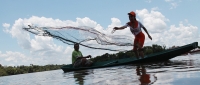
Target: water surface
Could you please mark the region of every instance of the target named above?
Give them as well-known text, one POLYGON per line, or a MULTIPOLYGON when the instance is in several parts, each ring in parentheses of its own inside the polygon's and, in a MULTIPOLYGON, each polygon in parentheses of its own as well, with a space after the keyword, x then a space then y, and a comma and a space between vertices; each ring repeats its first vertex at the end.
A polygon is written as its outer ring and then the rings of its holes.
POLYGON ((149 85, 147 84, 156 85, 200 85, 200 54, 190 54, 188 55, 182 55, 164 62, 151 63, 135 65, 133 64, 118 66, 105 68, 95 69, 84 70, 80 71, 76 71, 64 73, 61 69, 59 70, 40 72, 34 73, 24 74, 9 76, 0 77, 0 85, 142 85, 149 85))

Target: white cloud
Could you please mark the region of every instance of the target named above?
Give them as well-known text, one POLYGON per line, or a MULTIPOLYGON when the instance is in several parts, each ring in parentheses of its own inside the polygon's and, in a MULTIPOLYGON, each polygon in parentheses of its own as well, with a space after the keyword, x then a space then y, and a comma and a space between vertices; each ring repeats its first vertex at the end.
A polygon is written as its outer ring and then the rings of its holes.
POLYGON ((76 18, 77 21, 76 22, 77 25, 81 26, 85 26, 96 27, 97 26, 97 22, 94 21, 87 17, 83 18, 76 18))
POLYGON ((167 28, 167 26, 165 22, 166 21, 170 21, 166 18, 165 17, 165 16, 160 13, 160 12, 152 10, 150 12, 146 9, 142 9, 144 10, 136 10, 136 12, 138 15, 138 16, 143 23, 143 25, 147 28, 148 28, 149 31, 153 33, 159 33, 163 31, 167 28))
POLYGON ((20 53, 21 52, 16 52, 8 51, 5 53, 0 52, 0 62, 4 64, 1 65, 7 64, 5 65, 21 65, 25 64, 28 65, 31 61, 32 63, 32 59, 30 57, 26 56, 25 55, 20 53))
POLYGON ((186 20, 180 22, 178 26, 173 25, 169 26, 167 26, 166 22, 170 21, 160 12, 155 10, 148 11, 147 9, 144 9, 140 10, 136 10, 137 16, 138 16, 140 20, 147 29, 151 36, 152 36, 153 40, 150 40, 146 34, 145 40, 146 38, 145 45, 157 44, 162 45, 166 45, 168 47, 175 45, 183 45, 188 44, 194 42, 200 42, 200 40, 198 30, 199 30, 198 27, 192 25, 186 20))
MULTIPOLYGON (((32 55, 30 59, 39 61, 38 60, 42 61, 43 59, 43 62, 36 62, 33 64, 49 64, 50 62, 53 63, 62 64, 71 63, 71 53, 73 49, 74 48, 69 47, 65 47, 57 45, 55 43, 53 39, 49 37, 36 36, 31 35, 27 32, 21 29, 24 27, 25 27, 30 24, 33 24, 37 26, 61 26, 74 25, 78 26, 79 23, 80 25, 91 24, 89 25, 95 24, 95 23, 91 21, 91 23, 85 23, 88 22, 88 18, 83 18, 83 19, 82 23, 81 21, 78 17, 77 20, 77 22, 69 21, 70 20, 64 21, 63 21, 56 19, 41 17, 40 17, 33 16, 28 19, 21 19, 21 18, 15 21, 15 22, 9 30, 9 28, 5 28, 8 30, 6 32, 10 33, 12 36, 13 37, 17 39, 19 45, 23 48, 30 51, 31 55, 32 55), (31 37, 32 36, 34 37, 31 37)), ((6 61, 10 61, 15 60, 15 57, 10 57, 6 58, 6 61)), ((8 24, 4 24, 4 27, 9 27, 8 24)), ((14 56, 13 54, 12 56, 14 56)))
POLYGON ((165 2, 169 3, 171 7, 169 8, 172 9, 176 8, 179 4, 180 2, 181 4, 182 0, 165 0, 165 2))
POLYGON ((5 29, 3 29, 4 32, 8 32, 9 30, 8 29, 10 26, 10 24, 6 23, 4 23, 3 26, 5 29))
POLYGON ((152 11, 155 11, 160 9, 157 7, 151 8, 152 11))
POLYGON ((3 26, 5 28, 9 28, 10 26, 10 24, 6 23, 4 23, 3 26))
MULTIPOLYGON (((27 27, 27 25, 33 25, 41 27, 46 26, 56 27, 65 26, 88 26, 92 27, 97 30, 106 33, 107 31, 106 32, 102 26, 101 28, 101 25, 96 23, 96 22, 86 17, 84 18, 77 18, 75 22, 73 21, 68 20, 64 21, 57 19, 48 18, 42 17, 33 16, 27 19, 26 18, 24 19, 19 18, 19 19, 14 21, 16 22, 9 28, 7 28, 7 32, 11 34, 13 38, 16 38, 18 42, 19 45, 30 52, 31 56, 30 56, 32 60, 36 60, 39 62, 35 62, 31 64, 46 64, 50 63, 57 64, 67 64, 71 63, 71 54, 73 50, 73 46, 69 46, 63 47, 62 45, 58 45, 54 43, 56 42, 51 37, 47 37, 31 35, 26 31, 22 30, 23 27, 27 27), (41 62, 42 61, 44 62, 41 62)), ((5 60, 10 61, 14 60, 14 57, 10 57, 5 60)), ((93 55, 89 52, 84 52, 83 50, 83 54, 88 55, 90 54, 93 55)), ((98 55, 96 52, 94 56, 98 55)), ((99 52, 99 54, 102 54, 102 53, 99 52)), ((83 49, 84 51, 84 48, 80 48, 83 49)), ((113 19, 114 21, 116 20, 114 19, 113 19)), ((4 27, 6 27, 5 25, 4 27)))
POLYGON ((169 9, 173 9, 177 7, 178 5, 178 4, 174 2, 175 3, 169 3, 171 4, 171 8, 169 9))
POLYGON ((52 51, 52 53, 48 52, 50 53, 49 56, 39 56, 40 54, 33 55, 29 56, 21 53, 19 52, 5 51, 7 52, 3 53, 0 50, 0 64, 5 65, 12 66, 27 65, 33 64, 38 65, 54 64, 64 64, 72 62, 70 61, 72 60, 68 57, 67 56, 72 53, 68 53, 72 51, 71 48, 67 48, 64 53, 56 52, 52 51))
MULTIPOLYGON (((108 26, 107 31, 106 29, 106 34, 111 34, 112 31, 114 27, 118 27, 122 26, 122 25, 121 21, 117 18, 111 18, 112 23, 109 25, 108 26)), ((123 30, 118 30, 113 33, 113 35, 124 35, 133 36, 129 29, 125 29, 122 31, 123 30)), ((127 20, 127 22, 128 22, 128 21, 127 20)), ((123 25, 124 25, 124 24, 123 23, 123 25)))
MULTIPOLYGON (((103 28, 101 25, 87 17, 83 18, 76 18, 76 21, 72 21, 68 20, 62 21, 62 20, 43 17, 31 16, 33 17, 23 19, 19 18, 20 19, 16 20, 14 24, 10 26, 10 25, 6 23, 2 25, 8 30, 6 32, 10 33, 13 37, 17 39, 19 45, 23 48, 29 51, 31 55, 27 55, 17 52, 13 52, 1 53, 0 51, 0 58, 4 60, 3 62, 11 63, 12 60, 14 65, 23 64, 28 64, 26 65, 33 64, 64 64, 71 63, 71 54, 73 50, 73 46, 68 46, 68 45, 65 47, 62 45, 55 43, 55 40, 49 37, 46 37, 31 35, 26 31, 22 30, 23 27, 27 27, 27 25, 32 24, 38 26, 50 26, 54 27, 59 26, 87 26, 92 27, 97 30, 106 34, 111 34, 112 28, 116 26, 122 26, 121 21, 117 18, 111 18, 111 23, 107 28, 103 28), (18 58, 19 59, 24 60, 24 62, 19 62, 18 58)), ((151 36, 152 36, 153 40, 151 40, 146 36, 145 46, 148 45, 157 44, 162 45, 164 44, 168 46, 177 45, 183 45, 197 41, 200 43, 200 36, 198 32, 198 27, 192 25, 186 20, 182 22, 180 22, 178 26, 175 25, 167 26, 166 22, 170 21, 160 12, 152 8, 152 10, 143 9, 141 10, 136 10, 137 16, 142 23, 147 29, 151 36)), ((82 51, 83 55, 87 55, 91 54, 93 57, 99 55, 101 55, 107 52, 109 53, 108 51, 104 51, 98 50, 98 52, 95 50, 89 50, 81 47, 80 50, 82 51)), ((129 28, 126 28, 126 29, 118 31, 111 35, 124 35, 133 37, 134 40, 134 36, 130 32, 129 28)), ((128 47, 127 49, 132 49, 132 47, 128 47)), ((143 31, 145 35, 147 34, 143 31)))
POLYGON ((171 25, 169 31, 168 31, 170 35, 167 35, 170 37, 176 39, 176 41, 172 43, 174 43, 174 45, 178 45, 176 44, 181 45, 187 44, 189 43, 199 41, 198 36, 199 36, 198 29, 199 31, 198 27, 194 26, 190 24, 183 24, 181 21, 178 27, 174 26, 176 25, 171 25))

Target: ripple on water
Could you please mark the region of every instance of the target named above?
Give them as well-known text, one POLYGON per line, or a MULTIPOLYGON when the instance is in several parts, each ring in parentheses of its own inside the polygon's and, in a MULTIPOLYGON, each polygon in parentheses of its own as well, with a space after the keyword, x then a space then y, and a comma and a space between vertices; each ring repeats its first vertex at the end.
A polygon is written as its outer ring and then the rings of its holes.
POLYGON ((200 81, 199 82, 200 76, 200 54, 189 54, 191 55, 183 56, 179 56, 172 59, 168 61, 162 62, 156 62, 152 63, 140 64, 137 65, 133 64, 118 66, 105 68, 76 71, 69 72, 65 73, 61 70, 48 71, 42 72, 33 73, 17 75, 0 77, 0 85, 84 85, 136 85, 144 84, 163 85, 194 85, 199 85, 200 81))

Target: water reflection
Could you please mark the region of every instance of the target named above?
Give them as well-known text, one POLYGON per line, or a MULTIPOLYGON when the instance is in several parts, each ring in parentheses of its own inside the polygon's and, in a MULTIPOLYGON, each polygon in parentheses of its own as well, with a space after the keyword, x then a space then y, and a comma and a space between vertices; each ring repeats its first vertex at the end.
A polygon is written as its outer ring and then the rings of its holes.
POLYGON ((84 85, 85 76, 88 75, 94 71, 92 70, 83 70, 79 71, 74 71, 74 78, 76 83, 80 85, 84 85))
POLYGON ((142 85, 147 85, 151 82, 150 78, 150 74, 148 74, 147 75, 146 70, 144 65, 137 65, 136 72, 139 77, 140 75, 139 80, 141 84, 142 85))
MULTIPOLYGON (((136 73, 138 77, 139 75, 138 80, 141 83, 138 85, 151 85, 156 83, 157 81, 157 84, 159 79, 159 82, 164 81, 162 80, 164 77, 168 77, 175 78, 175 76, 173 75, 169 76, 169 75, 162 76, 160 79, 160 75, 158 80, 158 76, 157 78, 156 74, 158 75, 165 74, 169 74, 173 72, 179 73, 180 72, 188 72, 184 74, 188 75, 186 74, 191 74, 191 71, 198 71, 199 69, 200 68, 195 68, 195 65, 194 60, 186 59, 188 60, 169 60, 160 62, 146 63, 134 65, 132 66, 136 66, 136 73)), ((177 74, 176 76, 177 76, 181 77, 177 74)))
POLYGON ((136 73, 139 77, 139 79, 137 79, 141 82, 140 83, 139 85, 151 85, 155 83, 157 79, 158 78, 154 75, 156 74, 151 74, 150 76, 150 73, 147 73, 147 70, 145 65, 143 64, 140 64, 136 65, 136 73), (154 80, 149 80, 152 79, 154 80), (154 78, 151 78, 152 77, 154 78))
POLYGON ((199 70, 198 66, 200 65, 194 63, 194 60, 170 60, 166 61, 158 62, 146 64, 146 67, 148 67, 148 69, 157 69, 159 70, 155 70, 152 72, 150 73, 154 73, 169 72, 187 72, 192 70, 196 71, 200 71, 199 70))

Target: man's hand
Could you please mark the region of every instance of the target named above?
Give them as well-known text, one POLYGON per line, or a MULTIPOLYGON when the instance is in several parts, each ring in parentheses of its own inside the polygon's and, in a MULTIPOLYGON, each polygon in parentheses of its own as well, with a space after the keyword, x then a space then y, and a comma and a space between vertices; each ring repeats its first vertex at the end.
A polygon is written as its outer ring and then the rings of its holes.
POLYGON ((90 58, 93 56, 89 55, 86 57, 90 58))
POLYGON ((115 30, 116 30, 120 29, 117 27, 112 28, 115 30))

